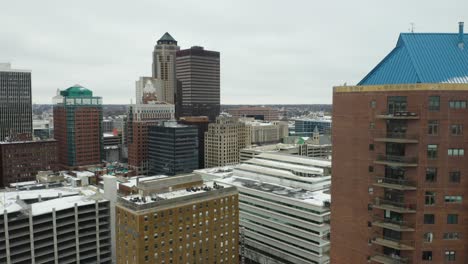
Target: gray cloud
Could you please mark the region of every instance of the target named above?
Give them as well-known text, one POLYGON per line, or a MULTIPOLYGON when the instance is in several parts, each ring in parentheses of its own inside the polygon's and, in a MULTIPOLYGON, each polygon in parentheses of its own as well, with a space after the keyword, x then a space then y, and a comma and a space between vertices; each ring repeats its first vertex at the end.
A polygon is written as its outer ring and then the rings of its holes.
POLYGON ((89 87, 97 95, 104 96, 104 103, 128 103, 134 95, 134 82, 141 76, 149 76, 151 68, 151 55, 155 42, 167 30, 178 40, 182 48, 198 45, 221 52, 222 103, 331 103, 332 86, 344 83, 355 84, 393 48, 400 32, 407 32, 411 22, 415 22, 415 32, 457 32, 457 21, 467 21, 468 2, 460 0, 443 1, 429 0, 406 1, 402 0, 387 1, 365 0, 351 1, 269 0, 250 1, 246 0, 229 1, 219 0, 191 1, 187 0, 171 1, 147 0, 133 1, 113 0, 95 1, 87 0, 77 1, 44 0, 40 1, 10 1, 3 3, 0 12, 1 35, 0 40, 0 61, 9 61, 17 68, 27 68, 33 70, 33 101, 37 103, 49 103, 57 88, 63 89, 76 83, 89 87))

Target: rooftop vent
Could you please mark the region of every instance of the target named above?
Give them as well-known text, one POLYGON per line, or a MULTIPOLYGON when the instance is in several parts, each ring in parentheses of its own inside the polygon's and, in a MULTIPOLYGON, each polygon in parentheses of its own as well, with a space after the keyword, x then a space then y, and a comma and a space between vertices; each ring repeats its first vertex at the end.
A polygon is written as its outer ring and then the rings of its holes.
POLYGON ((458 43, 458 47, 461 49, 465 48, 464 47, 464 22, 459 22, 459 26, 458 43))

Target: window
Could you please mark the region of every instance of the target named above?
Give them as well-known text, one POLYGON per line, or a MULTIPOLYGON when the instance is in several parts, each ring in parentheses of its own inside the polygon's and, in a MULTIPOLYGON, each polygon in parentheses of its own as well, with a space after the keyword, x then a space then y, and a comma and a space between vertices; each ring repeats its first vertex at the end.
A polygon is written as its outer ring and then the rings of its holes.
POLYGON ((462 135, 463 131, 463 125, 459 124, 454 124, 450 126, 451 135, 462 135))
POLYGON ((429 111, 439 111, 440 107, 440 97, 438 96, 429 96, 429 111))
POLYGON ((426 168, 426 182, 436 182, 437 178, 437 168, 426 168))
POLYGON ((370 129, 374 129, 375 127, 375 123, 374 122, 370 122, 369 127, 370 129))
POLYGON ((428 243, 432 243, 433 239, 433 233, 431 232, 427 232, 426 234, 425 232, 423 238, 424 242, 428 243))
POLYGON ((422 260, 432 260, 432 251, 423 251, 422 254, 422 260))
POLYGON ((456 240, 460 239, 460 233, 456 232, 448 232, 443 234, 443 239, 446 240, 456 240))
POLYGON ((434 214, 424 214, 424 224, 434 224, 435 222, 435 218, 434 214))
POLYGON ((464 156, 464 149, 450 148, 448 150, 448 156, 464 156))
POLYGON ((462 201, 462 196, 444 196, 444 199, 446 203, 461 203, 462 201))
POLYGON ((452 109, 466 109, 467 105, 467 102, 466 101, 462 101, 458 100, 459 101, 449 101, 449 107, 452 109))
POLYGON ((435 192, 427 191, 425 193, 425 205, 434 205, 436 201, 436 194, 435 192))
POLYGON ((370 102, 370 106, 371 108, 375 108, 376 106, 376 102, 377 101, 373 100, 370 102))
POLYGON ((447 217, 447 224, 458 224, 458 215, 456 214, 448 214, 447 217))
POLYGON ((461 175, 460 171, 452 171, 450 172, 449 173, 449 182, 454 183, 460 183, 461 175))
POLYGON ((454 261, 456 260, 455 255, 456 255, 455 251, 445 251, 445 260, 448 261, 454 261))
POLYGON ((437 157, 437 150, 438 146, 434 144, 430 144, 428 145, 427 146, 427 155, 428 159, 436 159, 437 157))
POLYGON ((439 121, 437 120, 429 120, 428 123, 428 134, 431 135, 437 135, 438 133, 439 121))
POLYGON ((369 166, 368 169, 369 172, 373 172, 374 171, 374 167, 373 166, 369 166))
POLYGON ((372 151, 374 150, 374 144, 369 144, 369 150, 372 151))
POLYGON ((406 97, 404 96, 389 96, 387 100, 388 104, 388 112, 389 114, 393 114, 397 112, 405 112, 407 107, 406 97))

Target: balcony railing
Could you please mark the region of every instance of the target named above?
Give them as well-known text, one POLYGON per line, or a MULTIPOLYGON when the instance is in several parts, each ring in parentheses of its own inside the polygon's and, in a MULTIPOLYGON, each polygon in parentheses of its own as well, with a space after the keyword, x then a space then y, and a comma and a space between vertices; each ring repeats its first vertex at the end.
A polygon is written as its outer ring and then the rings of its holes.
POLYGON ((387 264, 410 264, 411 262, 411 260, 407 258, 401 257, 397 255, 376 254, 375 254, 371 257, 371 260, 378 263, 387 264))
POLYGON ((374 201, 374 207, 377 208, 385 209, 394 211, 402 213, 414 213, 416 210, 416 205, 412 203, 401 202, 401 201, 390 200, 380 197, 376 197, 374 201))
POLYGON ((387 165, 400 166, 417 166, 418 160, 416 157, 399 156, 393 155, 378 154, 375 163, 387 165))
POLYGON ((386 177, 376 176, 374 185, 383 187, 388 188, 402 190, 415 190, 416 188, 416 182, 405 179, 399 179, 386 177))
POLYGON ((415 246, 414 240, 402 240, 390 237, 383 235, 372 238, 372 242, 375 244, 388 247, 399 250, 414 250, 414 244, 415 246))
POLYGON ((405 231, 414 231, 414 223, 407 221, 395 219, 387 218, 378 215, 374 215, 372 219, 373 219, 373 225, 376 226, 402 232, 405 231))
POLYGON ((399 111, 397 112, 390 113, 388 112, 384 112, 376 116, 377 118, 386 119, 419 119, 419 115, 416 112, 412 111, 399 111))
POLYGON ((374 134, 373 132, 374 140, 374 141, 383 142, 408 143, 418 143, 419 135, 417 134, 411 134, 400 132, 375 132, 374 134))

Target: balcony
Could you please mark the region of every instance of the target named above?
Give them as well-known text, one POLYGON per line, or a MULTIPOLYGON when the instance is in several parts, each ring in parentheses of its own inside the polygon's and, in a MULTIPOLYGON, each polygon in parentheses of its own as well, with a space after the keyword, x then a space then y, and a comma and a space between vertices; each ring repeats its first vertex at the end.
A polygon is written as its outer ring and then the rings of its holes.
POLYGON ((413 224, 408 222, 409 221, 398 220, 389 218, 385 218, 381 216, 375 215, 374 214, 372 225, 375 226, 401 232, 410 232, 415 230, 413 224))
POLYGON ((411 181, 404 179, 397 179, 386 177, 377 176, 376 178, 375 176, 375 183, 372 185, 386 188, 400 190, 405 191, 414 190, 418 189, 416 187, 416 183, 415 181, 411 181))
POLYGON ((414 241, 412 240, 401 240, 389 237, 383 236, 381 237, 376 237, 372 239, 372 243, 382 246, 384 246, 399 250, 406 251, 414 250, 414 241))
POLYGON ((373 162, 376 164, 386 165, 394 167, 416 167, 418 166, 418 162, 417 158, 413 157, 400 156, 390 155, 378 154, 376 160, 373 162))
POLYGON ((388 210, 400 213, 414 213, 416 212, 416 208, 415 204, 400 202, 401 201, 387 200, 384 198, 380 197, 376 197, 374 203, 373 208, 376 208, 384 210, 388 210))
POLYGON ((413 144, 418 143, 419 135, 415 134, 410 134, 398 132, 385 132, 381 133, 374 133, 374 141, 379 142, 383 142, 402 143, 413 144))
POLYGON ((376 115, 376 118, 379 119, 396 119, 411 120, 415 120, 419 119, 419 115, 417 113, 410 111, 398 111, 400 112, 396 112, 392 113, 386 112, 376 115))
POLYGON ((396 255, 394 256, 382 254, 375 254, 371 257, 371 261, 383 264, 411 264, 410 259, 401 257, 396 255))

